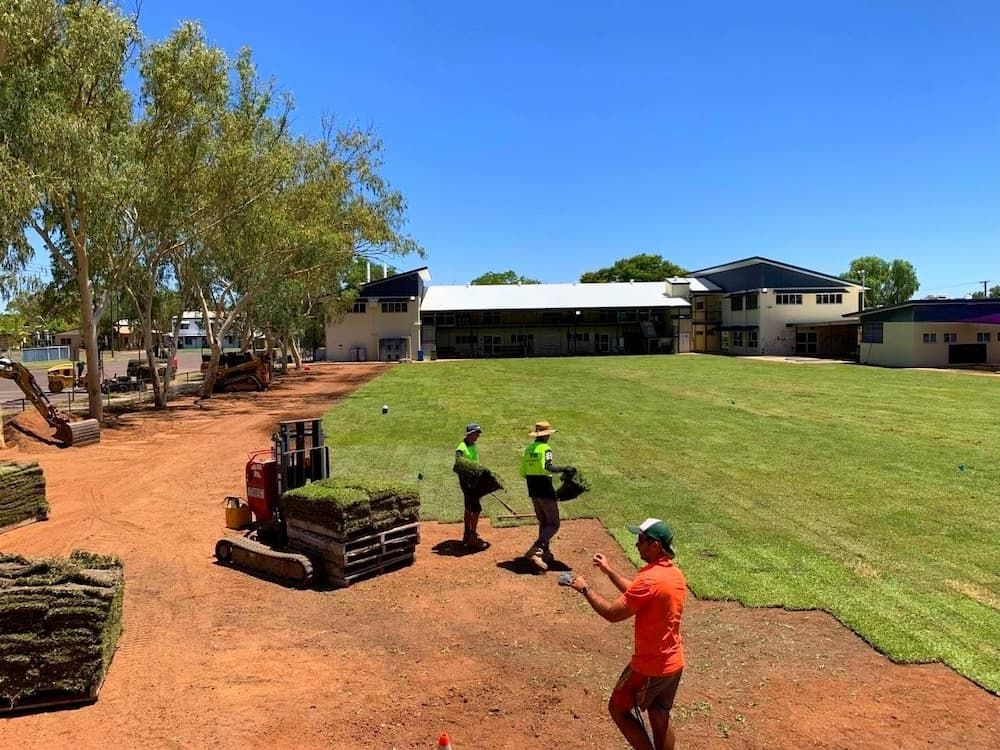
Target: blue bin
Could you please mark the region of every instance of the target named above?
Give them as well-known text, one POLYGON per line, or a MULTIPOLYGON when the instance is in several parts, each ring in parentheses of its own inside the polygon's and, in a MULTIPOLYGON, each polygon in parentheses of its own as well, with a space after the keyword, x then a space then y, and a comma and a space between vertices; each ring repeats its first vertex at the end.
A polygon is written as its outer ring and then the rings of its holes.
POLYGON ((418 350, 417 353, 417 361, 421 363, 424 359, 424 354, 423 350, 418 350))

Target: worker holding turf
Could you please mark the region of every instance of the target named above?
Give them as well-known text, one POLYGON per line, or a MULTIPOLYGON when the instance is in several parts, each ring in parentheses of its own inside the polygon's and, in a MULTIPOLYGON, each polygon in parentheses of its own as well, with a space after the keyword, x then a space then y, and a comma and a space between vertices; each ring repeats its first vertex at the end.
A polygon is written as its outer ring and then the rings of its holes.
POLYGON ((607 576, 622 595, 612 602, 590 589, 584 577, 567 574, 564 583, 582 594, 597 613, 609 622, 620 622, 634 616, 634 655, 618 680, 609 700, 609 713, 632 748, 639 750, 674 750, 675 738, 670 722, 670 714, 685 663, 680 627, 687 590, 684 576, 674 563, 673 532, 661 519, 649 518, 628 530, 637 535, 636 547, 644 565, 631 580, 614 570, 601 553, 593 555, 593 564, 607 576), (647 712, 652 740, 647 735, 642 716, 643 711, 647 712))
POLYGON ((528 494, 531 499, 539 526, 537 539, 524 556, 530 563, 540 570, 545 571, 554 559, 549 546, 550 541, 558 531, 560 526, 559 502, 550 474, 555 473, 575 472, 574 467, 558 467, 552 464, 553 454, 548 442, 551 435, 556 432, 547 421, 540 421, 535 423, 535 429, 528 434, 535 439, 523 452, 520 471, 526 481, 528 494))
MULTIPOLYGON (((470 485, 466 476, 460 473, 459 481, 464 497, 464 529, 463 544, 468 550, 481 551, 489 548, 490 544, 479 536, 477 530, 480 515, 482 511, 481 498, 470 485)), ((472 463, 478 463, 478 449, 477 442, 482 430, 478 423, 469 423, 466 428, 464 439, 459 443, 455 451, 455 459, 463 459, 472 463)))

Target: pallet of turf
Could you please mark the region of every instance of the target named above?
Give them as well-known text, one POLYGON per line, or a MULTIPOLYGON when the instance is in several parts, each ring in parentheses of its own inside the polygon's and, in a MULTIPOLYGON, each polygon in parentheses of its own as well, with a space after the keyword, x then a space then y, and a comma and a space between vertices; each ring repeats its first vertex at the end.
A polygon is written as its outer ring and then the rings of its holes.
POLYGON ((44 473, 37 463, 0 462, 0 533, 25 524, 47 519, 48 509, 44 473))
POLYGON ((419 538, 419 493, 413 487, 365 482, 324 479, 289 491, 281 498, 286 521, 289 546, 306 554, 320 564, 327 583, 337 586, 347 586, 359 579, 384 572, 413 562, 419 538))
POLYGON ((67 558, 36 559, 0 554, 0 714, 88 703, 96 700, 120 636, 124 582, 122 565, 116 558, 75 551, 67 558))
POLYGON ((457 457, 452 470, 458 475, 460 485, 463 491, 472 497, 479 499, 491 493, 501 490, 503 486, 498 477, 488 468, 480 464, 461 457, 457 457))

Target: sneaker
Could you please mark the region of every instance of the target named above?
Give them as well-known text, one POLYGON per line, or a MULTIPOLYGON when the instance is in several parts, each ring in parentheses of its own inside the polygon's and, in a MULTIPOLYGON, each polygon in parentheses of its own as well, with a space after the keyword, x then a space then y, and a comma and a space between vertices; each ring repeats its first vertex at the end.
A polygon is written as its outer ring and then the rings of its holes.
POLYGON ((490 543, 477 535, 476 533, 467 537, 463 541, 463 545, 468 549, 476 551, 482 551, 487 549, 490 547, 490 543))
POLYGON ((541 556, 542 560, 547 564, 553 563, 556 559, 553 553, 548 549, 543 549, 541 556))
POLYGON ((531 563, 534 567, 543 572, 548 570, 548 564, 543 558, 543 553, 541 549, 533 548, 524 556, 526 560, 531 563))

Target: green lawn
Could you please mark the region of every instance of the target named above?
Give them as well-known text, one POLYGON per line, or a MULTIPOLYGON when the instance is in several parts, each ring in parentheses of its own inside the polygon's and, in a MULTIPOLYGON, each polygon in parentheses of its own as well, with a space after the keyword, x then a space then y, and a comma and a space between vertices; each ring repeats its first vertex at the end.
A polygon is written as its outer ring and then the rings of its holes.
MULTIPOLYGON (((324 418, 335 473, 420 482, 424 517, 452 521, 461 518, 461 497, 450 465, 466 421, 481 422, 480 459, 506 481, 508 502, 525 511, 530 508, 516 467, 533 421, 548 418, 560 431, 551 439, 556 462, 578 465, 592 482, 592 492, 562 506, 564 516, 598 516, 635 561, 633 539, 624 526, 651 515, 664 518, 675 528, 679 562, 698 597, 736 600, 746 605, 825 609, 893 659, 908 662, 940 660, 994 692, 1000 691, 1000 379, 962 374, 891 370, 839 365, 801 365, 711 357, 661 356, 454 362, 400 365, 344 400, 324 418)), ((485 500, 487 514, 504 513, 495 500, 485 500)))

